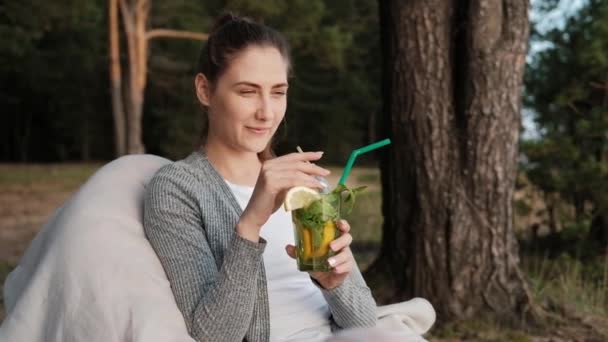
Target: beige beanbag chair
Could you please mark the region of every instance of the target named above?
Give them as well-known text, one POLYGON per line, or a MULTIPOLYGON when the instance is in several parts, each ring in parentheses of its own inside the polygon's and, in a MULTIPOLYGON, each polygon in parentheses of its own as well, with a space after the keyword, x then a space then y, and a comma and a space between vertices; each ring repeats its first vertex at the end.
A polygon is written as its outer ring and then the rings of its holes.
MULTIPOLYGON (((3 289, 7 316, 0 327, 0 341, 57 342, 132 342, 194 342, 187 332, 183 317, 178 309, 162 266, 144 234, 142 224, 142 209, 145 185, 158 169, 171 161, 160 157, 149 155, 132 155, 120 158, 106 165, 96 172, 64 206, 58 209, 32 242, 16 269, 9 274, 3 289)), ((435 312, 428 301, 416 298, 410 301, 377 308, 380 320, 377 328, 345 330, 327 341, 419 341, 435 320, 435 312)))
POLYGON ((133 155, 120 158, 106 165, 94 174, 70 200, 58 210, 35 238, 17 267, 8 277, 4 286, 4 294, 7 316, 0 327, 0 341, 56 342, 75 341, 107 342, 112 341, 194 341, 188 334, 182 316, 177 307, 163 269, 155 253, 144 236, 142 224, 142 210, 144 186, 159 167, 171 161, 153 155, 133 155))

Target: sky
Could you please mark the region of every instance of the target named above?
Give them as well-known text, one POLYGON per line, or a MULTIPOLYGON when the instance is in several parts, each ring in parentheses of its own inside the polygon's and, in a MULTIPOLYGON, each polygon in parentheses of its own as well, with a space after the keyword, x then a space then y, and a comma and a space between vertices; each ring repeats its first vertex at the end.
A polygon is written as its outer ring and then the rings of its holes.
MULTIPOLYGON (((538 29, 541 33, 556 28, 562 29, 565 25, 567 19, 571 16, 577 13, 579 9, 585 5, 586 0, 560 0, 558 6, 553 10, 547 13, 541 13, 534 9, 547 0, 531 0, 530 12, 529 13, 531 22, 536 23, 538 29)), ((534 113, 531 109, 524 108, 522 115, 522 121, 524 128, 522 139, 534 139, 539 137, 537 128, 534 121, 534 113)), ((535 54, 551 46, 550 42, 531 42, 530 49, 528 53, 528 60, 535 54)))

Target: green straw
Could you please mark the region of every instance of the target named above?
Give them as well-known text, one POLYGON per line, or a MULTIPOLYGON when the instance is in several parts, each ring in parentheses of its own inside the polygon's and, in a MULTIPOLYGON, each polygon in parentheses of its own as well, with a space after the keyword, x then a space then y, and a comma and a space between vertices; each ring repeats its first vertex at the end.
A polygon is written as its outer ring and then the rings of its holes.
POLYGON ((356 158, 360 155, 390 144, 392 140, 388 139, 384 139, 384 140, 377 142, 371 144, 352 151, 339 182, 340 185, 345 185, 346 180, 351 172, 354 163, 356 158))

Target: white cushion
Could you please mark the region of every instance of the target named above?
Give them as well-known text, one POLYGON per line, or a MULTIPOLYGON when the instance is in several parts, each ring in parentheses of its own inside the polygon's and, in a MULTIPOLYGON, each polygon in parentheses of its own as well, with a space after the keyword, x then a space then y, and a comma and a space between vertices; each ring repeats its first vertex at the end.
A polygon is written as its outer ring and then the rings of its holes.
POLYGON ((142 224, 142 210, 144 187, 157 169, 171 161, 153 155, 132 155, 120 158, 106 165, 94 174, 68 202, 58 210, 35 238, 17 267, 7 278, 4 288, 7 316, 0 329, 0 341, 63 341, 193 341, 187 332, 183 317, 177 307, 164 271, 155 253, 144 236, 142 224))

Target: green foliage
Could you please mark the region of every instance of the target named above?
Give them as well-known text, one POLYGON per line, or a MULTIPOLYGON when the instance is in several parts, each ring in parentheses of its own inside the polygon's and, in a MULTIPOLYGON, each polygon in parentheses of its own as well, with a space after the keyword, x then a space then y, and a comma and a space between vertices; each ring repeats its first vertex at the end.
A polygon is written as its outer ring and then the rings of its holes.
MULTIPOLYGON (((107 0, 86 1, 64 0, 47 2, 24 0, 0 4, 0 80, 0 101, 7 116, 3 118, 0 130, 3 138, 0 159, 46 161, 113 158, 113 135, 107 52, 107 0)), ((278 153, 292 152, 298 144, 308 150, 326 150, 326 161, 343 163, 350 150, 367 142, 367 125, 369 116, 379 110, 379 44, 376 0, 278 0, 264 1, 242 0, 213 0, 209 1, 177 0, 173 1, 152 1, 149 27, 208 32, 217 16, 226 11, 233 11, 262 21, 285 33, 291 43, 295 73, 291 80, 286 129, 280 130, 277 148, 278 153)), ((184 157, 198 141, 201 111, 193 90, 193 79, 201 42, 179 39, 158 38, 150 42, 150 56, 144 108, 144 141, 148 152, 175 159, 184 157)), ((121 32, 123 73, 127 74, 125 36, 121 32)))
POLYGON ((48 2, 26 0, 3 4, 0 8, 0 34, 2 41, 0 52, 0 99, 4 112, 9 114, 3 118, 0 130, 2 134, 2 159, 17 160, 50 160, 83 159, 107 149, 103 144, 111 144, 111 140, 106 142, 104 138, 111 123, 108 108, 105 40, 106 34, 105 1, 82 1, 67 0, 48 2))
POLYGON ((336 194, 323 195, 321 199, 315 201, 308 206, 294 211, 294 217, 305 227, 309 229, 314 233, 322 233, 326 222, 338 219, 338 212, 339 206, 336 194))
POLYGON ((535 111, 537 124, 540 129, 541 137, 537 140, 523 142, 522 147, 528 159, 524 166, 530 180, 544 191, 558 194, 576 208, 577 219, 581 220, 590 215, 594 217, 608 217, 608 78, 608 56, 608 2, 591 0, 578 14, 569 19, 564 29, 555 29, 539 37, 552 43, 552 47, 537 54, 529 64, 529 69, 526 75, 526 104, 535 111))
POLYGON ((523 200, 516 200, 514 203, 515 210, 517 215, 520 216, 525 216, 529 215, 532 211, 532 208, 523 200))

